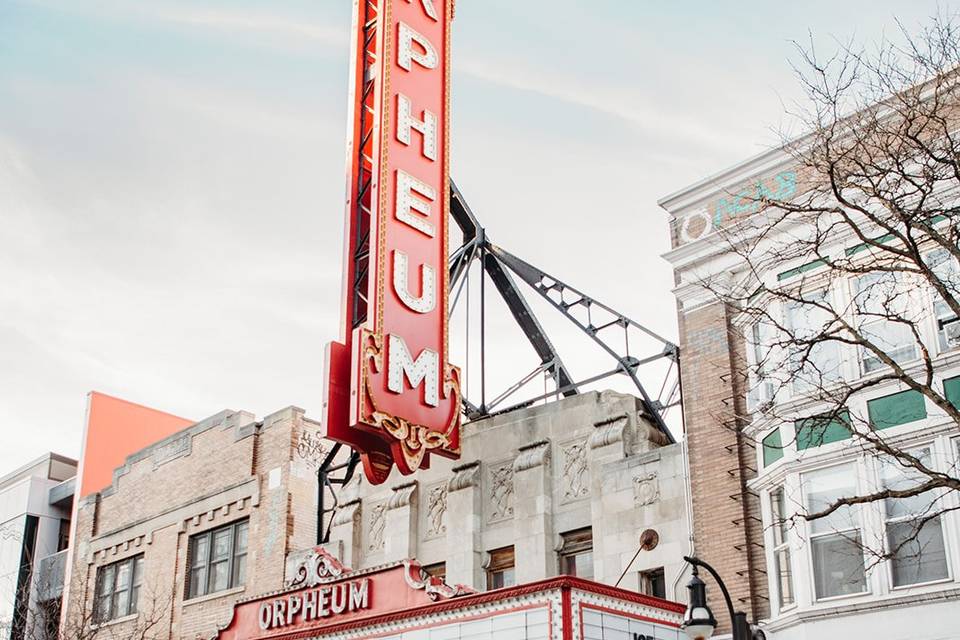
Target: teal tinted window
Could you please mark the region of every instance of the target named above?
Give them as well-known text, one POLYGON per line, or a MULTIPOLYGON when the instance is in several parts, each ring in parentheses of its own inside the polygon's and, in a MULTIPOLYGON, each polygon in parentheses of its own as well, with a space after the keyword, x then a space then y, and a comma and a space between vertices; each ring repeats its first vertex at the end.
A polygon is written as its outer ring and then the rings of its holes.
POLYGON ((944 392, 947 400, 956 408, 960 409, 960 377, 956 377, 944 380, 944 392))
POLYGON ((763 452, 763 460, 764 466, 769 466, 784 456, 780 431, 778 428, 763 438, 762 442, 763 452))
POLYGON ((923 395, 915 390, 908 390, 868 401, 867 406, 870 423, 873 429, 880 430, 926 418, 927 414, 923 395))
POLYGON ((815 416, 795 421, 796 440, 798 451, 851 438, 851 425, 848 411, 844 410, 837 415, 815 416))
POLYGON ((804 273, 825 265, 827 263, 823 260, 816 260, 778 274, 778 281, 782 281, 804 273))

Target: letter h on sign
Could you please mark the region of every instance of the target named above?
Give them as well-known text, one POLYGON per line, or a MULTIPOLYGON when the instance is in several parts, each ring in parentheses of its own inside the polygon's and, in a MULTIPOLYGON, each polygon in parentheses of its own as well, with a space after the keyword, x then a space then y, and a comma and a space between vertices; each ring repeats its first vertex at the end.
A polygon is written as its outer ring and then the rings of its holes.
POLYGON ((456 459, 460 453, 461 394, 459 370, 448 362, 448 289, 447 234, 449 207, 449 40, 452 0, 367 0, 355 2, 352 109, 354 115, 353 142, 349 146, 347 237, 341 341, 329 344, 325 371, 327 392, 323 418, 327 437, 360 451, 366 476, 374 484, 384 482, 394 463, 405 475, 429 466, 432 453, 456 459), (372 1, 377 11, 368 15, 372 1))

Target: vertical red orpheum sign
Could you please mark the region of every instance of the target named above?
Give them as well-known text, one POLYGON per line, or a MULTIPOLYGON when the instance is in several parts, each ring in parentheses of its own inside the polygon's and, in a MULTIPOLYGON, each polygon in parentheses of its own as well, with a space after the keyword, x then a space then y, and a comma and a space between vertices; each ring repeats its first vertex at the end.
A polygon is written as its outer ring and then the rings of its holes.
POLYGON ((361 453, 366 476, 375 485, 384 481, 395 463, 405 475, 429 466, 430 454, 459 457, 460 403, 459 370, 448 363, 447 231, 449 199, 449 39, 453 0, 355 0, 351 89, 352 128, 348 137, 348 185, 342 341, 327 346, 325 419, 326 437, 349 445, 361 453))

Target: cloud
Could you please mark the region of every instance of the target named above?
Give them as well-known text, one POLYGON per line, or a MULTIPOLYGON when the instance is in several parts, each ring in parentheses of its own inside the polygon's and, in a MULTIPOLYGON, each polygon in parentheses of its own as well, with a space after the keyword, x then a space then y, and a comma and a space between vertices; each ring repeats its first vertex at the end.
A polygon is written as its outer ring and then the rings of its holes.
POLYGON ((734 130, 719 129, 712 125, 713 120, 705 121, 673 114, 659 105, 647 105, 643 96, 638 93, 597 84, 585 79, 522 66, 515 62, 498 61, 486 56, 482 59, 468 55, 454 60, 455 72, 507 88, 535 93, 542 96, 585 108, 619 120, 641 132, 662 135, 666 130, 675 141, 680 138, 701 148, 705 143, 720 149, 728 149, 731 145, 742 146, 744 138, 734 130))
POLYGON ((79 4, 73 0, 33 0, 33 5, 40 5, 53 10, 106 19, 135 20, 152 23, 157 22, 219 30, 227 32, 253 32, 298 40, 306 40, 330 47, 345 48, 349 41, 349 29, 339 25, 320 24, 318 15, 303 19, 274 12, 252 10, 244 8, 198 8, 193 4, 176 4, 135 0, 93 0, 79 4))
POLYGON ((154 18, 168 22, 231 31, 250 31, 296 38, 304 38, 334 47, 346 47, 349 41, 348 32, 342 28, 285 18, 274 14, 232 10, 198 10, 187 7, 179 7, 173 8, 156 6, 151 3, 150 8, 140 10, 154 18))

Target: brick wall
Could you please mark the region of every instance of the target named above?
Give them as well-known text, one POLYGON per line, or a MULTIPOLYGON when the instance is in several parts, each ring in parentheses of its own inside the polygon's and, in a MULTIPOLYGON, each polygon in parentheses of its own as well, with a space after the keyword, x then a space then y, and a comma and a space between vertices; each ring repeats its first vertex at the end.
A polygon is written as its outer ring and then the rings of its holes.
POLYGON ((210 638, 218 626, 229 621, 234 601, 282 587, 286 556, 290 550, 311 547, 315 541, 316 482, 314 461, 297 454, 297 444, 306 430, 316 439, 320 426, 304 418, 302 410, 289 408, 257 421, 251 414, 226 411, 132 455, 115 474, 114 485, 77 506, 77 537, 73 546, 65 623, 70 628, 89 624, 96 573, 100 567, 142 553, 144 557, 144 576, 138 618, 112 623, 105 628, 107 637, 139 638, 146 624, 152 625, 150 637, 177 639, 210 638), (186 587, 189 539, 193 535, 244 519, 249 520, 249 541, 245 581, 240 587, 187 601, 186 587))
MULTIPOLYGON (((753 472, 754 451, 738 432, 738 415, 744 415, 743 343, 731 329, 729 311, 722 303, 717 302, 680 314, 681 368, 684 400, 684 419, 688 442, 696 555, 713 566, 723 578, 737 607, 742 608, 754 620, 767 615, 766 582, 761 571, 765 569, 762 540, 758 501, 746 491, 745 483, 753 472)), ((711 606, 721 622, 721 631, 730 629, 721 592, 706 578, 711 606)))

